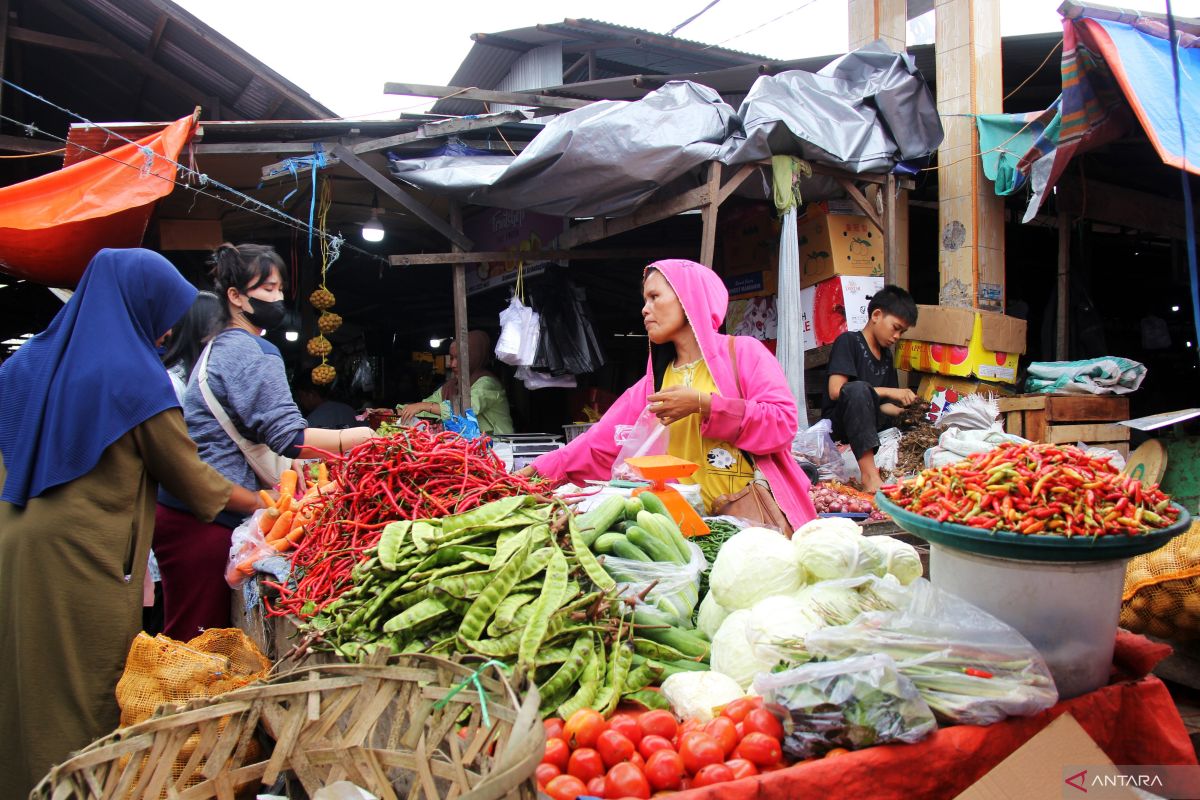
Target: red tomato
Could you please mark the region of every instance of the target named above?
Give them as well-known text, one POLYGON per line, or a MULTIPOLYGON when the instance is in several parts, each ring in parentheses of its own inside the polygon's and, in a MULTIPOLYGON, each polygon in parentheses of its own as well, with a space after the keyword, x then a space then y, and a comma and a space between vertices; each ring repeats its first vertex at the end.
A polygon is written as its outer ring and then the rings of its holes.
POLYGON ((678 725, 675 718, 668 710, 653 710, 639 716, 638 723, 644 735, 655 735, 663 737, 668 740, 672 739, 678 731, 678 725))
POLYGON ((609 792, 616 796, 627 796, 646 799, 650 798, 650 784, 642 770, 630 762, 616 764, 606 775, 606 785, 609 792))
POLYGON ((725 765, 731 769, 734 775, 735 779, 756 775, 759 771, 753 763, 745 759, 739 758, 734 758, 725 762, 725 765))
POLYGON ((599 736, 607 727, 602 715, 598 712, 589 708, 584 708, 574 713, 566 722, 564 728, 564 737, 569 745, 573 748, 594 748, 599 736))
POLYGON ((721 744, 714 737, 702 732, 695 731, 682 734, 680 743, 679 752, 689 773, 695 775, 700 769, 711 764, 722 763, 725 757, 724 751, 721 744))
POLYGON ((562 774, 561 770, 553 764, 547 763, 540 763, 535 771, 536 779, 539 787, 544 787, 552 779, 562 774))
POLYGON ((561 775, 552 779, 545 787, 545 793, 555 800, 575 800, 579 795, 587 794, 587 788, 585 783, 576 777, 569 775, 561 775))
POLYGON ((686 733, 694 731, 702 731, 705 725, 705 723, 698 719, 691 719, 687 720, 679 726, 678 734, 680 738, 686 733))
POLYGON ((661 750, 652 754, 646 761, 645 774, 651 785, 657 790, 672 790, 679 789, 686 774, 686 768, 681 757, 672 750, 661 750))
POLYGON ((727 717, 717 717, 705 725, 704 732, 716 739, 721 744, 726 758, 732 753, 740 739, 734 722, 727 717))
POLYGON ((674 751, 674 746, 670 740, 661 736, 652 734, 644 736, 638 745, 638 751, 648 763, 651 756, 656 752, 664 750, 674 751))
POLYGON ((779 741, 768 735, 760 732, 748 732, 735 751, 738 758, 745 758, 761 768, 769 767, 780 762, 782 758, 782 753, 779 741))
POLYGON ((550 738, 546 741, 542 763, 552 764, 558 768, 560 772, 566 772, 570 755, 570 749, 566 742, 560 738, 550 738))
POLYGON ((610 729, 601 733, 596 745, 596 749, 600 754, 606 766, 610 768, 619 763, 629 760, 636 753, 635 744, 622 734, 610 729))
POLYGON ((751 710, 746 716, 743 722, 745 733, 761 732, 781 741, 784 737, 784 730, 780 721, 767 708, 757 708, 751 710))
POLYGON ((596 750, 589 748, 579 748, 572 752, 570 756, 567 772, 585 782, 605 774, 605 768, 602 758, 596 750))
POLYGON ((587 793, 595 797, 605 798, 607 794, 607 783, 605 777, 597 777, 587 782, 587 793))
POLYGON ((696 773, 693 782, 693 787, 703 787, 734 780, 735 776, 732 770, 722 762, 705 766, 696 773))
POLYGON ((622 734, 637 746, 644 735, 641 727, 636 717, 629 714, 615 714, 608 722, 608 728, 622 734))
POLYGON ((640 754, 635 752, 629 759, 629 763, 633 764, 644 771, 645 765, 645 760, 640 754))
POLYGON ((731 702, 724 707, 721 713, 722 715, 730 718, 735 722, 742 722, 750 711, 755 708, 763 707, 764 701, 761 696, 755 696, 753 697, 745 697, 739 698, 731 702))
POLYGON ((551 717, 544 720, 544 726, 547 738, 560 738, 565 739, 564 734, 564 721, 558 718, 551 717))

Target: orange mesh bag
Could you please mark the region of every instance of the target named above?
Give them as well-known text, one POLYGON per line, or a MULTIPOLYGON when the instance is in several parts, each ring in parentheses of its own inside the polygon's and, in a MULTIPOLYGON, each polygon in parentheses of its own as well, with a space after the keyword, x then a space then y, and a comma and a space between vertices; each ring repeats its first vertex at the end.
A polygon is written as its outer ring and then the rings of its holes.
POLYGON ((1131 631, 1180 642, 1200 639, 1200 520, 1193 523, 1188 532, 1174 538, 1164 547, 1131 560, 1127 568, 1120 621, 1121 626, 1131 631))
MULTIPOLYGON (((240 688, 265 676, 271 665, 251 640, 238 628, 207 630, 186 644, 162 635, 152 638, 143 632, 136 637, 128 656, 124 672, 117 686, 116 695, 121 711, 121 727, 127 727, 147 720, 161 707, 182 706, 192 699, 213 697, 240 688)), ((205 778, 196 770, 193 755, 200 740, 200 733, 192 733, 183 743, 170 768, 172 782, 193 787, 205 778)), ((145 754, 130 793, 151 776, 145 773, 149 758, 145 754)), ((255 757, 261 749, 255 740, 248 743, 248 757, 255 757)), ((223 731, 228 720, 218 721, 217 732, 223 731)), ((121 759, 122 768, 129 757, 121 759)))

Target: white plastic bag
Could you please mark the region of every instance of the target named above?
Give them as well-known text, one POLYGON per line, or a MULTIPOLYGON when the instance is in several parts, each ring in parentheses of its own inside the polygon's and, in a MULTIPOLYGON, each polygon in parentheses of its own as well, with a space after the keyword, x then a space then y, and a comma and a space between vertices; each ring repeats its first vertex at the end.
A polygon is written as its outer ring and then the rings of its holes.
POLYGON ((574 375, 553 376, 547 373, 535 371, 526 366, 519 366, 515 373, 516 378, 523 381, 527 389, 531 391, 546 388, 576 388, 577 382, 574 375))
POLYGON ((530 316, 534 313, 532 309, 524 305, 515 293, 511 298, 508 307, 499 314, 500 332, 494 351, 497 359, 504 363, 517 366, 522 363, 520 359, 524 332, 530 316))
POLYGON ((633 426, 618 425, 614 434, 615 442, 620 448, 612 468, 612 479, 617 480, 636 480, 640 477, 624 462, 627 458, 650 455, 662 455, 667 452, 669 437, 666 429, 647 405, 633 426))
POLYGON ((898 450, 902 435, 899 429, 893 427, 880 432, 878 436, 880 444, 875 454, 875 463, 878 469, 884 470, 895 471, 897 465, 899 454, 898 450))
POLYGON ((1124 469, 1127 462, 1125 456, 1119 451, 1091 445, 1079 441, 1075 446, 1091 458, 1109 458, 1111 465, 1119 471, 1124 469))
POLYGON ((905 588, 911 601, 899 611, 868 612, 846 625, 813 630, 805 639, 804 648, 811 656, 833 660, 880 652, 891 656, 902 673, 911 680, 940 720, 953 724, 989 725, 1010 716, 1029 716, 1055 705, 1059 694, 1043 657, 1018 631, 988 613, 920 578, 905 588))
POLYGON ((699 593, 700 579, 708 564, 704 554, 695 543, 688 541, 688 547, 691 557, 687 564, 641 561, 614 557, 610 555, 603 556, 602 566, 618 584, 620 596, 627 597, 638 596, 649 587, 645 599, 646 603, 657 607, 666 614, 674 618, 673 624, 683 627, 692 627, 693 613, 700 601, 699 593))

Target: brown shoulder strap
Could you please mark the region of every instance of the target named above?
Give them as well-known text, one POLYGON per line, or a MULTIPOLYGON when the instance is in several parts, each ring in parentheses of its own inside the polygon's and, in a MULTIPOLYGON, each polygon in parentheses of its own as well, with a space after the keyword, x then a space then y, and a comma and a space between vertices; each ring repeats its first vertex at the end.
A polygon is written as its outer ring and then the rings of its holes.
POLYGON ((742 399, 743 393, 740 380, 740 376, 737 365, 737 357, 735 343, 735 336, 729 335, 727 339, 732 368, 738 397, 742 399))

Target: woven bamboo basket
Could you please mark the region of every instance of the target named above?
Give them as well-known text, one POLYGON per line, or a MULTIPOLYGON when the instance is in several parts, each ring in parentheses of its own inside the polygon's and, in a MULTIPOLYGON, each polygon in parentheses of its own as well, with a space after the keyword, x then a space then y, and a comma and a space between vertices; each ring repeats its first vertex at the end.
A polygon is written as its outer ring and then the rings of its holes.
POLYGON ((382 798, 487 800, 535 798, 534 774, 546 740, 538 709, 540 699, 534 686, 520 699, 495 664, 459 663, 432 656, 380 654, 363 664, 329 663, 308 666, 211 698, 193 700, 181 708, 165 707, 149 719, 101 738, 49 772, 32 794, 43 800, 162 798, 231 800, 286 779, 289 796, 311 796, 321 787, 346 779, 382 798))

